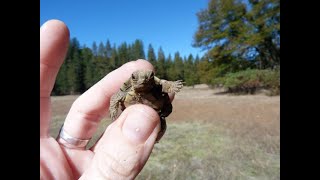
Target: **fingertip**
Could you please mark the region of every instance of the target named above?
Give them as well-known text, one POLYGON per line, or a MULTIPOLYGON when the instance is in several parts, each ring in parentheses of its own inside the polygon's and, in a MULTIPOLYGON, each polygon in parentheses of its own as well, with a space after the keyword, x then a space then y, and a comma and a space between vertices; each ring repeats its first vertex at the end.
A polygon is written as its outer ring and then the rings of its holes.
POLYGON ((60 66, 63 61, 67 51, 69 43, 70 33, 68 28, 65 23, 59 20, 54 19, 46 22, 41 26, 40 31, 40 62, 49 66, 56 67, 60 67, 60 66))
POLYGON ((89 177, 93 175, 98 175, 95 177, 113 177, 110 179, 134 179, 146 163, 151 153, 155 143, 157 135, 160 130, 160 119, 156 111, 146 105, 140 104, 136 104, 130 106, 123 111, 118 119, 111 124, 96 145, 91 149, 96 153, 92 161, 92 166, 97 168, 89 168, 83 175, 83 177, 89 177))
POLYGON ((40 92, 40 96, 45 97, 49 96, 52 90, 55 80, 57 73, 63 62, 67 52, 69 43, 69 30, 65 24, 61 21, 57 20, 48 20, 40 29, 40 92))
POLYGON ((65 36, 69 37, 70 36, 70 32, 68 27, 67 26, 63 21, 56 19, 53 19, 46 21, 40 28, 41 31, 46 31, 48 29, 53 29, 57 32, 55 33, 61 33, 65 36))

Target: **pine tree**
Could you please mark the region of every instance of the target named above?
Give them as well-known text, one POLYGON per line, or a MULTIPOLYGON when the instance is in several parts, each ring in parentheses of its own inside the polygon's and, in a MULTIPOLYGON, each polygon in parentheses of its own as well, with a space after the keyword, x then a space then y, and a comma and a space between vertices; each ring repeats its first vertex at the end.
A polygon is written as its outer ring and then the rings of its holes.
POLYGON ((133 61, 135 57, 134 56, 133 44, 128 44, 127 49, 128 61, 133 61))
POLYGON ((94 41, 92 45, 92 51, 94 56, 98 56, 98 48, 96 42, 94 41))
POLYGON ((184 76, 186 84, 186 85, 190 86, 195 84, 196 82, 196 77, 197 79, 196 73, 196 69, 194 63, 194 59, 192 55, 193 54, 190 54, 187 59, 188 60, 184 61, 184 76))
POLYGON ((105 46, 105 51, 104 58, 105 56, 108 60, 109 59, 111 58, 112 50, 112 49, 109 39, 108 39, 105 46))
POLYGON ((247 14, 248 21, 252 27, 250 35, 245 43, 248 43, 253 51, 260 55, 257 58, 259 68, 263 68, 274 67, 280 65, 280 0, 249 0, 250 6, 251 4, 252 10, 247 14))
POLYGON ((125 42, 121 44, 118 49, 118 56, 120 64, 120 65, 124 64, 129 61, 130 61, 129 56, 128 46, 126 42, 125 42))
POLYGON ((66 62, 66 79, 67 89, 68 89, 70 94, 75 94, 79 91, 80 85, 78 78, 80 78, 82 71, 80 63, 80 45, 77 39, 76 38, 72 38, 70 41, 69 48, 67 55, 66 62))
POLYGON ((148 52, 147 57, 149 62, 155 67, 156 67, 156 58, 154 50, 151 44, 149 44, 148 48, 148 52))
POLYGON ((157 76, 164 79, 165 79, 169 78, 167 77, 166 68, 165 55, 161 47, 158 50, 158 57, 156 66, 157 70, 157 76))
POLYGON ((105 48, 105 47, 103 43, 104 42, 100 42, 98 48, 98 54, 97 55, 101 57, 105 57, 105 53, 106 55, 105 51, 106 53, 105 48))
POLYGON ((194 46, 196 47, 200 47, 206 50, 206 56, 211 60, 223 62, 223 63, 216 66, 228 66, 228 64, 233 64, 228 67, 223 67, 220 72, 245 68, 244 66, 251 66, 251 63, 244 63, 244 60, 252 62, 259 61, 259 67, 264 68, 272 67, 280 63, 280 41, 277 40, 280 38, 280 9, 279 0, 250 0, 247 2, 243 0, 210 0, 207 9, 201 11, 197 14, 199 22, 199 26, 194 38, 195 39, 194 46))
POLYGON ((143 59, 145 59, 145 55, 144 51, 143 42, 141 40, 137 39, 132 46, 132 58, 133 56, 132 60, 143 59))
POLYGON ((194 70, 195 82, 195 84, 199 84, 200 82, 200 78, 198 70, 198 68, 200 60, 199 55, 197 54, 195 59, 194 62, 194 68, 193 66, 194 70))
POLYGON ((110 61, 110 66, 111 64, 112 70, 118 69, 116 68, 120 67, 120 61, 118 55, 117 49, 115 43, 112 49, 110 61))
POLYGON ((55 84, 53 88, 52 95, 65 95, 69 94, 68 85, 67 75, 67 71, 66 60, 65 60, 58 72, 56 79, 55 84))
POLYGON ((172 80, 177 80, 176 77, 176 73, 174 65, 171 54, 169 53, 166 63, 166 73, 168 77, 168 80, 174 81, 172 80))
POLYGON ((177 51, 174 56, 173 66, 174 68, 174 76, 173 76, 175 80, 184 80, 184 66, 182 58, 180 57, 180 53, 177 51))
POLYGON ((197 70, 199 77, 199 82, 203 84, 210 84, 211 80, 214 78, 214 68, 212 64, 207 57, 203 57, 199 62, 197 66, 197 70))
POLYGON ((93 54, 91 50, 91 49, 85 47, 85 48, 82 49, 82 55, 84 66, 84 78, 85 90, 89 89, 90 87, 94 85, 94 78, 95 68, 93 64, 93 54))

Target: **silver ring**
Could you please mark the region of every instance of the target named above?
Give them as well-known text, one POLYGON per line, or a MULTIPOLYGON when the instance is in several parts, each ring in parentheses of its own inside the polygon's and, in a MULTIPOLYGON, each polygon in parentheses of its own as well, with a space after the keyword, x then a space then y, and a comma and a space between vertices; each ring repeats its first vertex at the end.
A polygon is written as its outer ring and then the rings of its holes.
POLYGON ((75 138, 70 135, 64 131, 63 124, 59 132, 57 139, 58 142, 63 145, 69 148, 82 148, 86 147, 90 140, 91 139, 81 139, 75 138))

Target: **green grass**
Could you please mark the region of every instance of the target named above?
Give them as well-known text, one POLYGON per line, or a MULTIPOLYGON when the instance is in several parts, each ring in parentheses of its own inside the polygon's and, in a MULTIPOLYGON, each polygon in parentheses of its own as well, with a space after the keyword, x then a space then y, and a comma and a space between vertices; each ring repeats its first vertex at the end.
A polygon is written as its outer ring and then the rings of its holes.
MULTIPOLYGON (((156 144, 150 157, 144 168, 136 179, 141 180, 147 179, 158 180, 166 179, 171 180, 215 179, 242 180, 254 179, 267 180, 280 179, 280 143, 278 135, 270 135, 266 134, 255 137, 258 134, 248 132, 247 135, 235 134, 233 130, 228 128, 229 126, 225 126, 211 122, 197 122, 185 121, 187 122, 174 123, 168 122, 168 126, 167 131, 160 143, 156 144)), ((51 128, 51 133, 54 137, 58 133, 60 125, 62 121, 54 118, 51 128)), ((93 144, 109 123, 104 120, 98 130, 89 146, 93 144)))
MULTIPOLYGON (((268 144, 262 143, 252 138, 245 138, 237 136, 233 136, 228 132, 229 130, 217 126, 212 123, 185 122, 183 123, 168 123, 168 129, 164 137, 160 143, 156 144, 149 160, 142 171, 138 176, 137 179, 216 179, 280 179, 280 154, 279 145, 273 152, 269 152, 268 144)), ((273 144, 278 142, 271 138, 268 143, 273 144)), ((276 135, 275 139, 279 138, 276 135)))

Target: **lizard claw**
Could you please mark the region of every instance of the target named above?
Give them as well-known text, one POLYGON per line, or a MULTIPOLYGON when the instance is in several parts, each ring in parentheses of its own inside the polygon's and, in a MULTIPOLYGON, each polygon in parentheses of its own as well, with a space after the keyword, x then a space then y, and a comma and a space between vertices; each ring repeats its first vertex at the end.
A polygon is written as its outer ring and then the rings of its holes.
POLYGON ((172 81, 171 92, 173 92, 177 93, 178 92, 182 89, 183 85, 182 80, 178 80, 173 82, 172 81))

